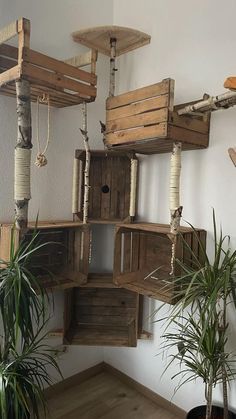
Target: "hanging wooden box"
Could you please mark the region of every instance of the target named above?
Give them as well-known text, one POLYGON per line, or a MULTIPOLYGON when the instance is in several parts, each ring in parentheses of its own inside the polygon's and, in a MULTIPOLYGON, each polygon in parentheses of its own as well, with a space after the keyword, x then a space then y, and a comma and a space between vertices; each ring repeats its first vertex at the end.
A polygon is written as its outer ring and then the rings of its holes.
MULTIPOLYGON (((102 150, 96 151, 91 151, 90 174, 89 180, 90 184, 89 195, 89 209, 88 215, 89 221, 100 222, 104 221, 105 223, 110 222, 114 223, 122 221, 129 221, 130 187, 131 155, 126 152, 110 152, 102 150)), ((85 164, 85 154, 84 150, 76 150, 75 157, 80 160, 82 167, 80 173, 83 173, 85 164)), ((82 207, 84 187, 84 177, 82 177, 80 184, 80 197, 79 199, 81 208, 79 214, 79 218, 83 218, 82 207)))
MULTIPOLYGON (((124 224, 116 227, 116 231, 114 257, 114 283, 122 287, 159 300, 168 303, 174 303, 177 290, 173 284, 170 276, 171 266, 172 244, 169 225, 146 223, 140 223, 136 224, 124 224), (156 272, 150 275, 155 269, 156 272)), ((192 264, 191 255, 188 249, 184 245, 184 241, 188 243, 197 258, 201 259, 201 253, 199 245, 198 238, 201 240, 204 247, 206 240, 206 231, 197 229, 195 234, 191 228, 180 227, 180 231, 181 235, 178 234, 175 257, 185 263, 192 264)), ((175 274, 180 274, 180 269, 179 264, 175 263, 175 274)))
POLYGON ((95 74, 77 68, 71 65, 40 53, 29 48, 30 26, 30 21, 24 18, 14 22, 0 32, 0 93, 10 96, 15 96, 15 81, 21 79, 27 79, 31 84, 31 100, 36 101, 38 97, 45 93, 50 95, 50 105, 57 107, 62 107, 74 105, 84 102, 90 102, 95 100, 96 96, 96 87, 97 78, 95 74), (18 35, 18 48, 3 43, 18 35))
POLYGON ((81 345, 104 346, 128 346, 135 347, 137 344, 138 330, 138 321, 139 297, 136 293, 123 289, 109 288, 79 288, 65 291, 64 320, 64 344, 81 345))
POLYGON ((165 78, 162 82, 113 97, 108 98, 106 104, 106 126, 105 143, 109 149, 117 149, 134 151, 138 153, 147 154, 163 153, 172 151, 173 142, 181 142, 183 150, 188 150, 199 149, 208 147, 209 139, 210 115, 178 116, 177 110, 187 104, 178 105, 174 107, 174 80, 165 78))
MULTIPOLYGON (((89 247, 89 239, 90 235, 88 226, 80 223, 68 222, 39 222, 36 231, 38 235, 35 243, 40 244, 49 243, 38 250, 33 254, 31 261, 31 269, 45 288, 56 289, 64 289, 74 287, 86 282, 88 273, 89 247)), ((12 224, 1 224, 0 249, 0 258, 6 261, 10 259, 10 247, 12 228, 12 224)), ((24 239, 26 243, 30 241, 35 230, 35 224, 29 222, 29 228, 24 239)), ((19 231, 14 229, 15 239, 15 246, 18 247, 19 243, 19 231)))

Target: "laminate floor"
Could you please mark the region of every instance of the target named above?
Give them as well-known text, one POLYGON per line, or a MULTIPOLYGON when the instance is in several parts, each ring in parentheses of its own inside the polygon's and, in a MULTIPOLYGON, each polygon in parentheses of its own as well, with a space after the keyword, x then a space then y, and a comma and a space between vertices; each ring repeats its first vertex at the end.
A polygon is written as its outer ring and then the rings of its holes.
POLYGON ((178 419, 178 417, 164 409, 159 407, 154 403, 132 388, 122 382, 116 377, 107 372, 102 372, 97 375, 80 384, 79 384, 48 400, 49 412, 47 419, 178 419))

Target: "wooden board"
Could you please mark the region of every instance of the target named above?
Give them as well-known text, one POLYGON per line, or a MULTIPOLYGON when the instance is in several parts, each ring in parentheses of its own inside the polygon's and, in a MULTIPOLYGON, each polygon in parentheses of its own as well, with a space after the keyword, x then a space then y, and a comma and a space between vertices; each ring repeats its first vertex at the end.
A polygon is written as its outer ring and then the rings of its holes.
POLYGON ((131 28, 112 25, 113 26, 101 26, 84 29, 74 32, 72 35, 74 41, 93 49, 97 50, 105 55, 110 56, 110 42, 111 38, 115 38, 117 42, 116 47, 116 55, 119 56, 130 51, 146 45, 150 43, 151 36, 145 33, 131 28))
POLYGON ((123 289, 99 288, 78 288, 74 290, 72 301, 69 302, 70 308, 66 301, 65 311, 67 314, 69 309, 73 312, 73 316, 70 316, 70 327, 66 327, 67 333, 65 334, 64 341, 70 344, 85 345, 91 345, 95 346, 99 345, 118 346, 136 346, 138 334, 138 313, 139 299, 138 294, 123 289))
MULTIPOLYGON (((91 150, 90 174, 89 213, 89 221, 112 222, 114 223, 126 220, 129 216, 130 194, 130 175, 131 165, 130 160, 132 156, 128 153, 121 153, 91 150)), ((85 163, 85 154, 84 150, 76 150, 75 156, 82 161, 83 166, 85 163)), ((81 196, 83 195, 83 181, 82 179, 81 196)))
MULTIPOLYGON (((95 69, 95 61, 91 62, 91 72, 82 70, 68 63, 53 58, 33 50, 29 49, 29 21, 24 19, 13 23, 14 25, 9 27, 13 35, 19 34, 18 41, 18 48, 2 43, 0 46, 0 93, 9 96, 15 96, 15 81, 21 78, 29 81, 31 85, 31 100, 36 101, 38 97, 46 93, 50 95, 50 102, 52 106, 59 107, 71 106, 82 103, 83 101, 90 102, 95 100, 96 96, 96 88, 97 78, 94 73, 95 69), (13 30, 15 24, 19 31, 13 30)), ((8 38, 7 33, 2 33, 2 39, 0 34, 0 41, 8 38)), ((96 60, 96 56, 92 54, 92 60, 96 60)))
POLYGON ((182 150, 189 150, 207 148, 209 140, 210 115, 196 116, 179 116, 177 112, 182 105, 174 106, 174 81, 170 79, 166 79, 161 82, 116 96, 107 99, 106 106, 106 124, 105 143, 110 150, 120 150, 148 154, 164 153, 172 151, 174 142, 182 142, 182 150))
MULTIPOLYGON (((38 245, 45 244, 36 251, 31 258, 30 269, 35 275, 44 287, 48 289, 63 289, 75 287, 86 282, 88 273, 89 247, 89 240, 85 240, 89 235, 89 227, 82 224, 64 221, 55 222, 50 221, 46 222, 39 222, 37 228, 35 228, 35 223, 30 223, 28 231, 23 239, 27 243, 31 242, 32 236, 36 231, 37 237, 35 243, 38 245), (80 250, 83 242, 83 254, 82 259, 80 250)), ((15 248, 19 247, 19 236, 18 231, 13 229, 13 224, 2 224, 0 231, 0 258, 4 260, 8 261, 10 257, 10 252, 11 234, 14 231, 15 241, 15 248)))
MULTIPOLYGON (((174 285, 170 276, 171 266, 172 244, 172 237, 170 234, 170 226, 166 225, 149 223, 136 223, 132 224, 124 224, 116 227, 116 231, 114 257, 114 283, 124 288, 171 304, 175 302, 177 290, 174 285)), ((190 247, 198 259, 201 260, 201 252, 199 244, 200 239, 205 247, 206 241, 206 231, 198 229, 194 232, 191 228, 180 227, 180 234, 177 239, 175 258, 180 260, 190 266, 194 266, 194 260, 191 253, 185 243, 186 242, 190 247)), ((180 265, 175 262, 175 274, 177 275, 181 273, 180 265)))

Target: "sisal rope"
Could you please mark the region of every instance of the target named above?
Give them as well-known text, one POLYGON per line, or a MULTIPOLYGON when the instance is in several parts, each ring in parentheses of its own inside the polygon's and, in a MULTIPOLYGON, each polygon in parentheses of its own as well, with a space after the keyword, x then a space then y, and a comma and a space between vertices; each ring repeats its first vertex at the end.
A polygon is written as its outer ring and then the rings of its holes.
POLYGON ((37 130, 36 139, 38 147, 38 151, 35 162, 35 165, 39 168, 44 166, 47 165, 47 159, 45 155, 49 145, 50 141, 50 98, 48 94, 44 94, 42 97, 38 96, 37 101, 37 106, 36 121, 37 119, 36 128, 37 130), (47 111, 48 116, 47 121, 48 119, 47 130, 47 138, 45 147, 43 151, 41 151, 41 148, 39 134, 39 104, 41 103, 47 103, 48 107, 48 113, 47 111))
POLYGON ((16 201, 25 199, 28 200, 31 198, 30 185, 30 175, 31 153, 31 149, 17 148, 15 150, 15 166, 14 189, 14 198, 16 201))
POLYGON ((137 159, 131 159, 131 174, 130 193, 130 204, 129 213, 130 217, 134 217, 135 216, 136 198, 137 180, 138 161, 137 159))

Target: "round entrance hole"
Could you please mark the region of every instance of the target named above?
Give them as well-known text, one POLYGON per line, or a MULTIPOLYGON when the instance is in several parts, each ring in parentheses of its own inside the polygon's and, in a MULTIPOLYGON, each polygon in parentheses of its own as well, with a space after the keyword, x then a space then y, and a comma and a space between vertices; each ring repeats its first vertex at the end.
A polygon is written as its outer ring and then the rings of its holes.
POLYGON ((104 193, 108 193, 110 190, 109 186, 108 185, 104 185, 101 187, 101 191, 104 193))

